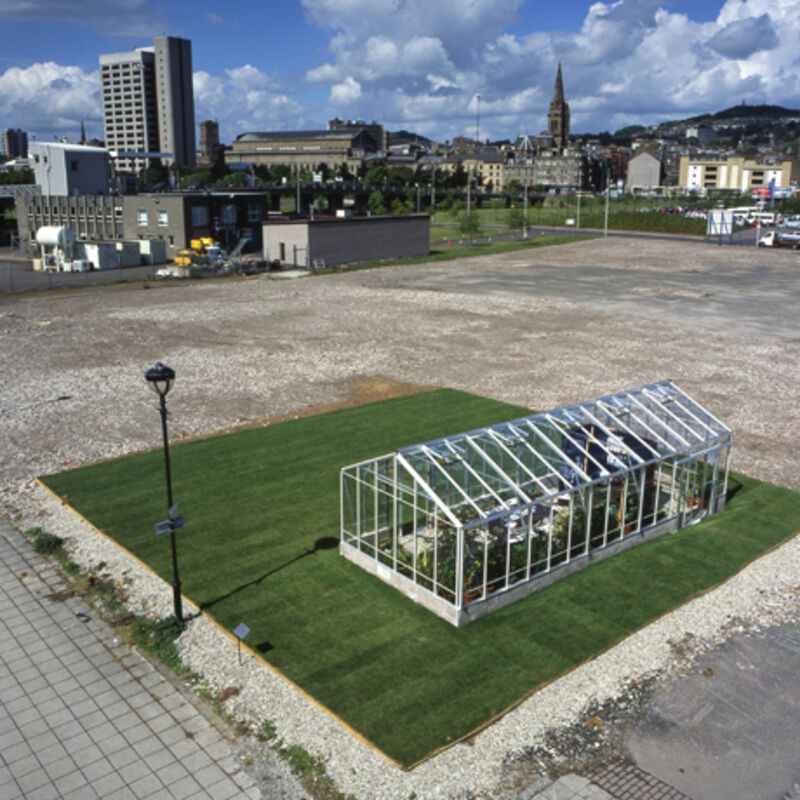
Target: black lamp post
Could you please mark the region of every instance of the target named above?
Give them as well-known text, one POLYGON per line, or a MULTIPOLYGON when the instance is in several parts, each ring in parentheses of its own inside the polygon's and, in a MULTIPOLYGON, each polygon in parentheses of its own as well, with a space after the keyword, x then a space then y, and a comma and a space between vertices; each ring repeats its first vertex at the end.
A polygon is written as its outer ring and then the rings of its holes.
POLYGON ((176 524, 175 516, 176 512, 173 503, 167 431, 167 413, 165 399, 175 378, 175 371, 158 361, 155 366, 146 371, 145 378, 159 396, 165 463, 165 469, 169 518, 168 523, 171 541, 173 572, 173 583, 174 615, 179 621, 183 622, 180 582, 178 572, 175 533, 176 524))

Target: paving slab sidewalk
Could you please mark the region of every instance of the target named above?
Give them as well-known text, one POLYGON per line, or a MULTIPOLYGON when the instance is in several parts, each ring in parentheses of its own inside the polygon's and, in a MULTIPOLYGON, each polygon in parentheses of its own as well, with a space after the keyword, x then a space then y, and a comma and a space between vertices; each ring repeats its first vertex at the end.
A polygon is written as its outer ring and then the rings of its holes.
POLYGON ((4 799, 47 800, 51 798, 114 798, 118 800, 153 798, 220 800, 263 797, 257 782, 243 767, 231 741, 146 659, 116 638, 110 627, 78 596, 59 600, 50 597, 67 589, 54 568, 27 545, 5 520, 0 519, 0 797, 4 799))

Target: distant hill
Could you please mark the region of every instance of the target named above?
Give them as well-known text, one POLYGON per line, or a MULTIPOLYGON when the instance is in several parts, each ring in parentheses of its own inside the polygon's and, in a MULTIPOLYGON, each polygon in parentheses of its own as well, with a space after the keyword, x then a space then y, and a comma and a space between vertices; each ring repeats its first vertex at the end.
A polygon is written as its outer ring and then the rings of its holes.
POLYGON ((785 108, 781 106, 764 104, 758 105, 751 105, 741 104, 712 114, 704 114, 680 120, 661 123, 665 125, 676 125, 721 122, 727 120, 739 118, 755 118, 760 119, 769 118, 778 119, 784 117, 800 116, 800 110, 785 108))
POLYGON ((389 146, 396 145, 413 144, 418 141, 421 144, 431 144, 431 140, 424 136, 405 130, 398 131, 388 131, 389 146))

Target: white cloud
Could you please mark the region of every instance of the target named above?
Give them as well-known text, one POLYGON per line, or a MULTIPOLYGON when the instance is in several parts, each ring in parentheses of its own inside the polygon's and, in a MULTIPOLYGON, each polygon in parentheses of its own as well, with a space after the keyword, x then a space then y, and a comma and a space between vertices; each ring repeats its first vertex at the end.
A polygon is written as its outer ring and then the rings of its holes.
POLYGON ((205 16, 208 22, 214 27, 220 27, 224 25, 224 19, 221 15, 216 13, 212 11, 213 12, 207 12, 205 16))
POLYGON ((361 85, 349 75, 344 81, 332 87, 330 100, 333 105, 346 107, 352 105, 361 95, 361 85))
POLYGON ((572 130, 614 129, 618 120, 650 122, 725 108, 744 100, 800 107, 800 73, 796 42, 800 41, 800 0, 721 0, 718 18, 709 22, 693 21, 691 5, 662 0, 614 0, 590 4, 577 33, 535 31, 536 16, 532 12, 530 32, 510 32, 522 0, 309 0, 302 0, 308 21, 331 32, 328 61, 306 72, 307 82, 331 86, 328 113, 339 113, 339 103, 370 118, 380 117, 386 126, 438 129, 442 138, 474 131, 474 111, 469 102, 476 92, 483 94, 481 130, 511 137, 522 131, 537 132, 544 127, 558 61, 562 62, 567 99, 572 107, 572 130), (511 120, 511 129, 499 127, 511 120), (357 94, 349 81, 359 84, 357 94))
POLYGON ((88 73, 75 66, 65 66, 50 62, 34 64, 26 68, 10 68, 0 75, 0 116, 7 123, 31 132, 43 138, 67 136, 78 137, 81 121, 87 122, 87 133, 98 138, 103 137, 99 72, 88 73))
POLYGON ((195 98, 195 116, 198 121, 210 118, 219 120, 221 141, 231 141, 238 135, 247 131, 289 129, 302 128, 306 123, 306 112, 303 106, 295 100, 274 75, 268 74, 249 64, 229 69, 221 76, 202 71, 195 72, 193 78, 195 98))
POLYGON ((310 70, 306 73, 305 80, 310 83, 326 83, 330 84, 338 82, 341 78, 341 72, 337 67, 329 63, 327 63, 310 70))

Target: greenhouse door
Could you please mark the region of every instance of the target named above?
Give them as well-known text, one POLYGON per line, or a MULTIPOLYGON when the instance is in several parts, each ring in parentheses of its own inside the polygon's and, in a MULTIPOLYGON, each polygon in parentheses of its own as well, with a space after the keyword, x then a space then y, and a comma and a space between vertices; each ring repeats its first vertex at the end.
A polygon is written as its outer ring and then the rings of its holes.
POLYGON ((704 459, 690 458, 677 463, 679 494, 679 508, 680 528, 697 522, 706 515, 706 507, 705 477, 704 473, 707 466, 704 459))

